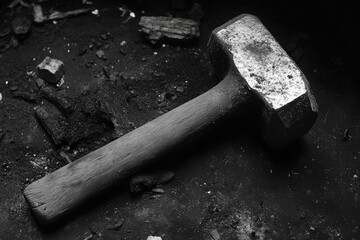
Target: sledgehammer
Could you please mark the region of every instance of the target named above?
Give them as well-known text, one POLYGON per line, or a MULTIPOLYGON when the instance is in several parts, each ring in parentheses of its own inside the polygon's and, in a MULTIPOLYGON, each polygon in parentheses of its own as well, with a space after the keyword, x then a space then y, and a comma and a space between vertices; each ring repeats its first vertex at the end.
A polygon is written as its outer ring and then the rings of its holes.
POLYGON ((256 16, 243 14, 217 28, 212 32, 208 45, 210 52, 210 58, 216 73, 224 79, 210 90, 182 105, 89 154, 32 183, 24 189, 24 194, 36 217, 41 223, 48 224, 57 220, 105 189, 134 173, 157 158, 167 150, 171 149, 205 128, 223 118, 255 107, 259 109, 262 120, 261 132, 266 142, 273 147, 282 147, 293 141, 307 132, 315 122, 317 115, 317 105, 305 76, 256 16))

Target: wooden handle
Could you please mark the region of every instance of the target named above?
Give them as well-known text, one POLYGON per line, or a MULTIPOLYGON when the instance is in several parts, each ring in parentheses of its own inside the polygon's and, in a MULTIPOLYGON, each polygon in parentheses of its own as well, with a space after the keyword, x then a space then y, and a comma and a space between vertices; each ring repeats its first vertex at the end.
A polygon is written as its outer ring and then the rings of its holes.
POLYGON ((127 134, 116 140, 36 181, 25 188, 24 194, 37 219, 44 224, 52 223, 84 202, 120 180, 133 174, 141 168, 147 165, 166 151, 174 147, 205 127, 212 124, 218 119, 230 113, 240 105, 244 105, 248 100, 250 93, 247 87, 230 77, 226 77, 223 81, 207 92, 127 134))

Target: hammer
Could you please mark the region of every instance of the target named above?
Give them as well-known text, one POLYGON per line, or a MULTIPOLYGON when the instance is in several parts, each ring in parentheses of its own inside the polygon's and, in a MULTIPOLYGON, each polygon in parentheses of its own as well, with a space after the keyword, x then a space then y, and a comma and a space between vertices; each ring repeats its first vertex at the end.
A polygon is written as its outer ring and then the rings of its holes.
POLYGON ((216 72, 223 80, 210 90, 110 143, 32 183, 25 188, 24 194, 36 218, 43 224, 53 223, 105 189, 134 173, 180 143, 190 138, 200 131, 221 119, 257 107, 262 118, 261 132, 265 141, 272 147, 278 148, 283 147, 292 142, 307 132, 315 122, 318 110, 316 101, 310 90, 306 77, 263 25, 257 17, 247 14, 243 14, 215 29, 212 33, 208 44, 211 62, 216 72))

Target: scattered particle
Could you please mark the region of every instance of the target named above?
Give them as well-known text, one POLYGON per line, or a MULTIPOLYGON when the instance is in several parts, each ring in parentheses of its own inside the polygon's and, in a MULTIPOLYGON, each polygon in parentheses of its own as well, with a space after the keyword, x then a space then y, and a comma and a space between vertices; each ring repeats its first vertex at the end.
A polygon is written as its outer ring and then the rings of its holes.
POLYGON ((93 15, 99 16, 99 13, 98 9, 94 9, 92 12, 93 15))

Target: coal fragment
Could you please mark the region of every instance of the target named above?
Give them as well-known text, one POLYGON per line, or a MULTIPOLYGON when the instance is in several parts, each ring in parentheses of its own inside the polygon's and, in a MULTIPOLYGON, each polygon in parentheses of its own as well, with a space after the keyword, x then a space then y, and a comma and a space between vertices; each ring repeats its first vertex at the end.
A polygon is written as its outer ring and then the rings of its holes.
POLYGON ((117 120, 113 113, 112 109, 109 102, 104 97, 108 94, 106 90, 101 90, 99 89, 93 92, 89 90, 80 97, 73 102, 77 102, 74 107, 74 111, 68 116, 67 120, 69 123, 68 131, 69 141, 68 145, 80 144, 90 140, 98 139, 106 133, 113 130, 117 120))
POLYGON ((41 88, 45 86, 46 85, 44 80, 40 78, 36 78, 35 81, 38 87, 41 88))
POLYGON ((19 98, 31 103, 35 103, 39 102, 39 98, 35 93, 27 91, 17 91, 13 93, 13 98, 19 98))
POLYGON ((67 122, 65 118, 62 114, 44 106, 39 106, 34 109, 35 110, 35 114, 38 119, 44 128, 50 136, 56 145, 60 145, 62 143, 66 141, 67 131, 67 122))
POLYGON ((38 76, 48 82, 54 84, 58 84, 63 76, 65 72, 63 63, 61 60, 53 59, 49 57, 46 57, 37 67, 38 72, 38 76))
POLYGON ((120 230, 123 225, 124 221, 125 220, 121 220, 117 221, 114 225, 109 227, 108 229, 110 230, 114 230, 116 231, 120 230))
POLYGON ((177 92, 183 93, 184 91, 184 87, 180 86, 179 85, 176 89, 177 92))
POLYGON ((73 110, 71 103, 69 102, 65 96, 57 91, 52 87, 48 86, 45 86, 40 89, 40 91, 41 95, 48 100, 55 104, 61 110, 66 114, 68 114, 72 112, 73 110))
POLYGON ((31 22, 27 17, 23 16, 19 15, 21 16, 16 16, 12 21, 12 27, 15 34, 20 35, 24 35, 28 33, 31 27, 31 22))
POLYGON ((155 172, 138 174, 132 177, 129 184, 130 188, 130 191, 135 194, 150 190, 157 186, 168 182, 172 180, 172 179, 175 175, 173 171, 167 170, 160 170, 155 172))
POLYGON ((163 17, 143 16, 140 20, 139 24, 141 28, 140 30, 144 33, 151 43, 155 44, 162 40, 172 41, 179 42, 183 42, 192 40, 196 39, 200 36, 199 27, 199 23, 193 20, 189 19, 177 18, 167 17, 163 17))
POLYGON ((212 238, 212 240, 219 240, 220 239, 220 235, 216 229, 212 229, 214 230, 211 230, 210 234, 212 238))
POLYGON ((105 52, 102 50, 98 50, 96 53, 97 57, 100 59, 106 60, 104 59, 106 59, 105 52))

